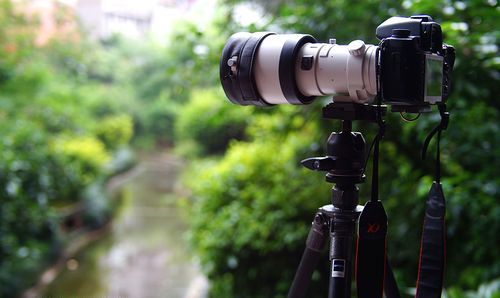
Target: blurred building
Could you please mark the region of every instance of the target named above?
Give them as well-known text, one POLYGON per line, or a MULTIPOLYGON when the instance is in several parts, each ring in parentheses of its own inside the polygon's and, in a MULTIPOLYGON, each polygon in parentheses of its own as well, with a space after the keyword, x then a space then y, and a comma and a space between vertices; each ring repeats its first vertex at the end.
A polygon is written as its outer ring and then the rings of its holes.
POLYGON ((78 40, 79 36, 77 23, 75 21, 75 13, 72 6, 68 5, 67 1, 43 0, 30 0, 26 1, 14 1, 18 9, 19 9, 30 18, 35 19, 38 24, 38 29, 36 33, 35 43, 38 45, 42 45, 48 42, 51 38, 56 37, 60 39, 73 40, 78 40))
POLYGON ((164 40, 178 22, 186 20, 194 21, 202 27, 213 17, 216 6, 216 0, 26 0, 26 10, 29 14, 36 15, 40 22, 40 31, 37 37, 37 43, 42 44, 55 35, 60 35, 60 30, 76 32, 75 16, 81 26, 92 38, 99 39, 106 38, 114 34, 120 34, 131 39, 142 39, 146 37, 151 37, 158 40, 164 40))
POLYGON ((81 21, 83 26, 88 32, 92 36, 96 38, 106 38, 113 34, 117 33, 127 37, 139 39, 149 36, 160 39, 166 36, 171 30, 177 21, 181 20, 190 14, 191 10, 202 2, 209 3, 214 1, 182 0, 77 0, 75 6, 75 10, 81 21))

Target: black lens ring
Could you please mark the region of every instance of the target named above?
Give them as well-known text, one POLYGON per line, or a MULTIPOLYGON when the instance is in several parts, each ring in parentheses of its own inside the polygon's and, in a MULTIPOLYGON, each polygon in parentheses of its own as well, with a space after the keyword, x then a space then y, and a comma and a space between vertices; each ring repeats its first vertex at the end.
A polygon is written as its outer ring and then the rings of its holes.
POLYGON ((307 104, 313 101, 316 97, 312 96, 308 97, 303 95, 298 89, 296 81, 295 70, 296 61, 300 48, 307 43, 315 43, 317 42, 315 38, 309 35, 300 35, 300 38, 296 39, 288 39, 284 44, 281 52, 279 64, 279 78, 282 92, 286 99, 289 103, 298 105, 307 104))
POLYGON ((242 50, 244 46, 251 36, 251 34, 246 32, 241 32, 232 35, 228 40, 225 45, 223 49, 221 58, 220 63, 220 78, 221 84, 225 93, 227 97, 232 103, 241 105, 245 103, 243 103, 243 99, 239 85, 239 81, 237 73, 233 74, 230 66, 227 64, 229 59, 233 57, 239 57, 242 50))
POLYGON ((243 47, 238 65, 238 76, 242 97, 243 104, 262 105, 266 106, 270 105, 259 94, 253 74, 253 67, 258 47, 265 38, 270 35, 274 35, 276 33, 268 32, 257 32, 252 34, 243 47))
POLYGON ((251 33, 241 32, 231 35, 223 50, 220 65, 220 78, 223 89, 227 97, 232 103, 240 105, 251 105, 266 106, 270 105, 262 99, 258 92, 253 76, 253 64, 258 47, 264 38, 275 33, 269 32, 263 32, 251 33), (232 57, 236 57, 236 74, 227 63, 232 57))

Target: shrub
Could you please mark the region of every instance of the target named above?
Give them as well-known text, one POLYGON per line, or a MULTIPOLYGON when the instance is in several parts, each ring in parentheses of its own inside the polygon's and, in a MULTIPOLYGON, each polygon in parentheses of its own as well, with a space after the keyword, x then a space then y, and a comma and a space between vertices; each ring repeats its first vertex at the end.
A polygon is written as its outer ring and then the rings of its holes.
POLYGON ((172 144, 174 141, 174 124, 177 118, 178 113, 181 108, 178 103, 169 100, 165 96, 161 96, 155 100, 142 105, 137 115, 138 119, 134 131, 136 131, 136 136, 139 136, 139 143, 146 141, 160 143, 172 144))
POLYGON ((104 118, 97 121, 95 131, 96 136, 105 144, 106 148, 113 150, 128 143, 132 137, 133 133, 133 122, 131 117, 127 115, 124 114, 120 115, 116 115, 108 116, 104 118))
MULTIPOLYGON (((264 142, 242 143, 234 143, 220 162, 212 166, 202 165, 203 169, 194 168, 198 178, 192 185, 195 201, 192 213, 193 223, 192 241, 198 250, 203 266, 212 284, 211 291, 212 297, 284 297, 292 280, 303 250, 309 225, 316 209, 329 201, 328 186, 320 176, 299 167, 299 159, 305 157, 297 154, 307 148, 311 141, 308 137, 294 135, 284 139, 268 139, 264 142)), ((318 273, 320 287, 317 280, 312 292, 325 294, 327 277, 318 273)), ((329 262, 325 262, 318 268, 322 273, 329 262)))
POLYGON ((111 159, 103 143, 94 137, 88 136, 75 137, 63 136, 59 136, 50 143, 50 154, 59 164, 64 165, 61 169, 61 172, 57 173, 60 177, 57 183, 55 194, 59 199, 70 200, 78 200, 82 189, 98 177, 104 165, 111 159))
POLYGON ((31 123, 20 120, 16 120, 0 127, 1 138, 0 143, 0 286, 0 297, 13 297, 21 289, 28 286, 50 255, 51 249, 57 242, 57 238, 54 232, 56 223, 54 214, 50 210, 50 202, 54 197, 54 185, 56 185, 62 171, 59 164, 51 158, 46 145, 46 134, 31 123))
MULTIPOLYGON (((93 52, 85 52, 82 46, 85 42, 83 36, 76 43, 68 42, 50 46, 34 48, 35 22, 25 20, 20 9, 11 1, 0 1, 0 81, 0 297, 17 297, 23 289, 31 286, 43 267, 55 258, 64 240, 59 228, 58 206, 71 204, 80 199, 86 210, 84 222, 87 228, 102 225, 109 218, 110 212, 102 188, 105 178, 94 184, 95 180, 117 169, 123 169, 124 162, 110 166, 105 174, 103 165, 110 159, 106 146, 112 149, 130 140, 132 123, 127 116, 110 116, 129 107, 119 95, 126 94, 122 88, 114 88, 110 85, 89 80, 83 58, 91 57, 100 50, 94 46, 93 52), (92 128, 103 115, 108 116, 99 131, 102 141, 93 134, 92 128)), ((100 77, 101 82, 110 81, 105 77, 100 77)))
POLYGON ((177 141, 181 143, 191 140, 195 142, 198 146, 200 154, 216 154, 224 152, 231 140, 244 138, 244 131, 252 109, 238 106, 230 104, 219 89, 207 89, 194 91, 189 102, 179 113, 178 120, 175 124, 175 133, 177 141))

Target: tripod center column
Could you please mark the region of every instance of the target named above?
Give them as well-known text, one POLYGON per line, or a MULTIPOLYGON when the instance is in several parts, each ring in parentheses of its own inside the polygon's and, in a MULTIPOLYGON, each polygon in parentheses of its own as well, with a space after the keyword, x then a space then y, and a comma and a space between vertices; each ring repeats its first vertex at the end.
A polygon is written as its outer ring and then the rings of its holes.
POLYGON ((336 184, 332 190, 332 198, 333 210, 330 225, 330 235, 331 239, 330 246, 331 274, 330 278, 329 297, 334 297, 349 298, 351 295, 351 274, 353 250, 353 242, 355 233, 356 223, 359 214, 356 210, 359 198, 359 191, 355 184, 336 184))

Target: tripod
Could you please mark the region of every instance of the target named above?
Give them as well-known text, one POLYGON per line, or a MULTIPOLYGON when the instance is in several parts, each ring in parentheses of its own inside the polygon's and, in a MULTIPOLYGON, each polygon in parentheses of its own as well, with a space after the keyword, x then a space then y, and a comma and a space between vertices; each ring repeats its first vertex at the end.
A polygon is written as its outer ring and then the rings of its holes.
MULTIPOLYGON (((326 181, 334 184, 331 195, 331 204, 319 208, 314 217, 308 236, 305 249, 291 287, 288 294, 288 298, 305 297, 312 274, 320 257, 328 235, 330 236, 329 258, 331 263, 331 267, 328 298, 351 298, 351 288, 353 249, 354 236, 356 232, 356 224, 364 207, 359 205, 359 190, 356 184, 362 183, 365 178, 364 172, 366 161, 366 143, 361 133, 352 131, 352 120, 362 120, 380 123, 381 116, 385 111, 385 107, 365 105, 352 103, 333 103, 323 108, 323 117, 329 119, 342 119, 342 131, 331 133, 327 143, 327 156, 309 158, 301 162, 306 168, 319 171, 326 171, 326 181)), ((366 231, 383 235, 383 254, 380 259, 374 262, 385 262, 385 234, 387 230, 387 218, 384 211, 383 214, 378 214, 380 224, 367 227, 366 231), (385 228, 383 225, 385 215, 385 228)), ((375 143, 377 152, 379 143, 375 143)), ((367 224, 360 221, 360 226, 367 224)), ((380 285, 381 290, 383 282, 381 280, 380 285)))

